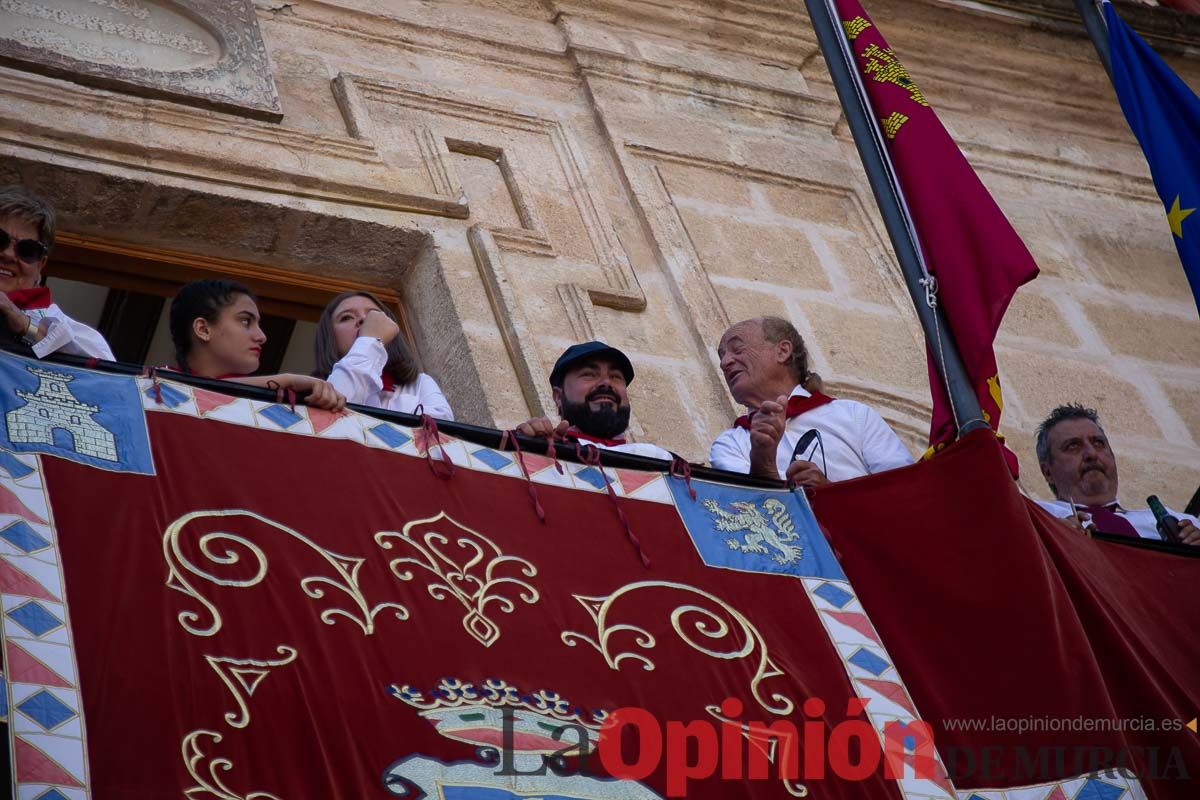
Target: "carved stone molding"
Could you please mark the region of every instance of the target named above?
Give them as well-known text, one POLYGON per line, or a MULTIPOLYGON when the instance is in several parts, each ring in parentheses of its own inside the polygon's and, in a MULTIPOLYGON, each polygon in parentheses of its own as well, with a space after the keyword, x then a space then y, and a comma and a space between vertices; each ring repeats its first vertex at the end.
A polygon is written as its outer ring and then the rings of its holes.
POLYGON ((0 0, 0 63, 113 90, 161 98, 270 121, 280 121, 282 112, 253 5, 250 0, 0 0))
MULTIPOLYGON (((933 4, 950 7, 967 12, 1039 27, 1061 33, 1082 37, 1087 36, 1072 0, 925 0, 933 4)), ((1184 13, 1158 5, 1149 7, 1139 2, 1118 2, 1120 15, 1145 38, 1158 47, 1176 52, 1200 55, 1200 16, 1184 13)))
POLYGON ((728 0, 718 3, 707 0, 678 0, 668 3, 651 0, 551 0, 560 15, 568 14, 634 30, 675 39, 682 36, 701 47, 776 62, 799 64, 814 47, 816 39, 802 2, 782 3, 777 0, 728 0), (679 23, 683 18, 690 22, 685 27, 679 23))
MULTIPOLYGON (((355 85, 354 93, 339 89, 337 97, 371 99, 420 111, 436 119, 461 120, 547 136, 553 150, 568 193, 580 217, 605 280, 602 284, 581 283, 595 304, 635 311, 645 308, 645 297, 592 180, 581 149, 569 128, 561 121, 448 97, 434 95, 397 83, 342 73, 335 78, 335 83, 355 85)), ((534 205, 524 198, 513 168, 497 147, 483 143, 472 143, 447 135, 437 135, 429 125, 417 131, 420 154, 435 186, 442 192, 453 192, 465 204, 460 182, 446 156, 454 149, 471 154, 484 153, 497 157, 524 227, 488 230, 493 239, 506 248, 552 257, 556 255, 534 205)), ((373 129, 365 103, 343 105, 343 112, 353 119, 352 126, 360 131, 373 129)))
POLYGON ((41 160, 48 157, 88 169, 125 170, 157 176, 155 180, 222 184, 275 194, 452 217, 465 217, 465 208, 455 199, 411 190, 380 157, 371 143, 353 139, 291 130, 265 122, 200 113, 169 102, 118 94, 101 95, 50 78, 0 68, 0 93, 5 99, 5 114, 0 117, 0 154, 41 160), (96 124, 96 107, 102 98, 104 125, 96 124))
POLYGON ((451 167, 442 156, 442 150, 487 159, 496 164, 502 177, 505 188, 520 222, 520 227, 491 227, 490 231, 495 240, 506 249, 525 252, 535 255, 554 257, 558 255, 549 239, 546 228, 535 205, 526 195, 524 188, 526 181, 519 176, 510 159, 503 149, 481 143, 451 138, 438 139, 427 129, 423 132, 428 139, 434 139, 424 151, 432 166, 449 175, 451 167))
POLYGON ((574 69, 563 54, 559 36, 549 23, 522 25, 520 45, 514 42, 512 29, 506 25, 493 28, 473 15, 463 12, 466 7, 447 3, 373 3, 380 12, 364 11, 361 3, 344 4, 335 0, 309 0, 294 5, 287 19, 287 25, 315 30, 325 34, 365 40, 384 45, 397 51, 450 57, 486 68, 497 68, 551 81, 575 83, 574 69))
POLYGON ((642 311, 647 303, 573 133, 562 121, 454 97, 434 95, 415 87, 359 75, 339 74, 334 80, 334 92, 350 131, 360 138, 377 134, 382 123, 371 118, 371 102, 418 113, 412 132, 416 153, 434 190, 442 197, 455 197, 468 217, 467 196, 451 154, 482 158, 495 164, 516 216, 517 225, 472 224, 466 237, 528 408, 534 416, 552 415, 556 410, 547 381, 549 371, 542 359, 506 262, 506 252, 517 252, 544 258, 563 257, 553 243, 553 233, 525 188, 530 183, 508 151, 492 142, 469 140, 458 133, 464 123, 535 134, 548 143, 562 188, 578 213, 603 280, 595 283, 586 279, 558 286, 558 294, 577 337, 596 338, 593 304, 629 311, 642 311))
POLYGON ((504 343, 516 371, 516 377, 532 416, 551 416, 557 411, 547 379, 549 372, 544 366, 515 290, 503 265, 503 257, 492 233, 483 225, 475 225, 468 230, 468 240, 504 343))

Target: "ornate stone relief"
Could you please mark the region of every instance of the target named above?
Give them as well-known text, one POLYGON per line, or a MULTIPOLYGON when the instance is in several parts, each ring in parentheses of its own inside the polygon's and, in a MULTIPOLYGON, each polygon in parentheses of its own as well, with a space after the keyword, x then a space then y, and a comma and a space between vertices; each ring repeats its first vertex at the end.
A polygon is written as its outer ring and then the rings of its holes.
POLYGON ((482 219, 468 230, 468 240, 529 409, 536 415, 550 414, 555 408, 546 381, 547 373, 505 261, 505 252, 548 258, 570 258, 551 242, 561 231, 548 228, 530 195, 531 175, 522 173, 514 154, 498 143, 510 134, 533 134, 554 165, 547 178, 575 209, 591 253, 585 260, 572 259, 583 268, 579 273, 596 272, 601 279, 560 285, 557 289, 578 339, 596 338, 592 304, 633 311, 644 309, 646 301, 582 155, 582 150, 568 126, 557 120, 425 93, 414 88, 360 76, 341 74, 334 80, 334 91, 352 136, 375 139, 382 150, 396 145, 381 145, 377 123, 372 120, 368 104, 375 101, 406 113, 405 129, 412 132, 413 142, 407 148, 420 162, 434 192, 443 197, 457 197, 465 209, 467 195, 451 154, 479 157, 494 162, 515 214, 515 224, 482 219), (461 130, 465 125, 488 132, 489 141, 474 141, 447 133, 461 130))
POLYGON ((147 96, 160 97, 260 119, 280 121, 282 112, 251 0, 0 0, 0 63, 82 83, 147 96))

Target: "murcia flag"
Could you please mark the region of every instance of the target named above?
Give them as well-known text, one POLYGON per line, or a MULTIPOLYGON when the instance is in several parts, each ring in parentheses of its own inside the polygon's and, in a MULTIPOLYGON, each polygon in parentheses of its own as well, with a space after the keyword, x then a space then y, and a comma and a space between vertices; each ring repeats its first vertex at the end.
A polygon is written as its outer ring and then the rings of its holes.
MULTIPOLYGON (((1004 403, 992 344, 1004 313, 1017 288, 1036 277, 1038 270, 1033 258, 939 120, 915 82, 856 0, 836 0, 836 7, 865 86, 868 102, 884 133, 898 183, 909 208, 929 272, 936 279, 942 308, 987 422, 996 431, 1004 403)), ((936 353, 930 353, 929 370, 933 401, 929 452, 937 451, 955 439, 956 426, 949 397, 936 369, 936 353)), ((1008 454, 1010 469, 1016 470, 1015 458, 1008 454)))
POLYGON ((1141 38, 1122 21, 1110 4, 1106 4, 1105 15, 1109 31, 1113 84, 1125 115, 1144 152, 1196 304, 1200 310, 1200 217, 1191 217, 1200 205, 1200 99, 1141 38))

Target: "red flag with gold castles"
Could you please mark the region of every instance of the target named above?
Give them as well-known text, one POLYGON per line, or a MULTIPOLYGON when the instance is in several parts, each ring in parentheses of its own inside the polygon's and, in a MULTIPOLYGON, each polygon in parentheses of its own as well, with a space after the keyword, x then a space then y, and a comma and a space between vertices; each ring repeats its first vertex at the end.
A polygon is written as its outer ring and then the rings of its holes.
MULTIPOLYGON (((906 200, 930 274, 937 279, 939 300, 987 423, 998 431, 1003 401, 993 344, 1000 322, 1017 288, 1036 277, 1039 268, 1023 243, 938 118, 909 73, 856 0, 835 0, 838 14, 856 60, 872 111, 881 125, 900 188, 906 200)), ((931 352, 929 370, 933 404, 929 453, 935 452, 955 439, 955 422, 947 390, 939 378, 931 352)), ((1011 468, 1016 475, 1016 459, 1006 452, 1011 468)))

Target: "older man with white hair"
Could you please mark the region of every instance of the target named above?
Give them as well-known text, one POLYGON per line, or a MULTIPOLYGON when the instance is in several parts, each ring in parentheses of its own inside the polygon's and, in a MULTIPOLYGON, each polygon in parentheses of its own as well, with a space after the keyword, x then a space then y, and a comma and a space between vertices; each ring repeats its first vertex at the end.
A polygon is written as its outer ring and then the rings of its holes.
POLYGON ((712 444, 709 461, 715 468, 809 485, 849 479, 911 464, 914 460, 905 446, 877 412, 858 401, 833 399, 819 391, 808 368, 808 355, 802 338, 789 321, 775 317, 760 317, 739 322, 725 331, 717 350, 723 374, 735 400, 747 408, 747 414, 741 417, 712 444))

